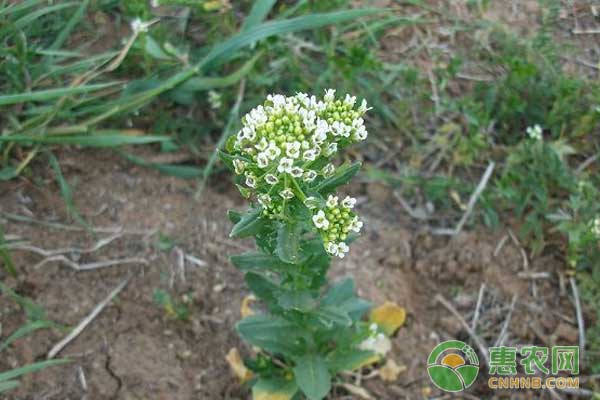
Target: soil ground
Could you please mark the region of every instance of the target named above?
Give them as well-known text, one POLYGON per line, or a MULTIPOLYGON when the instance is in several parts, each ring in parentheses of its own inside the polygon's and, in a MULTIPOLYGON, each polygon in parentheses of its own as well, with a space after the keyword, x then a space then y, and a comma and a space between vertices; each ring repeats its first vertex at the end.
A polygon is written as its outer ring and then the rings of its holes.
MULTIPOLYGON (((24 377, 22 386, 10 399, 248 399, 248 390, 233 377, 224 357, 233 346, 246 355, 251 350, 238 339, 232 328, 240 316, 240 302, 247 293, 241 274, 228 261, 227 256, 251 247, 252 243, 229 240, 228 208, 243 208, 243 199, 232 191, 228 176, 214 176, 199 202, 192 200, 196 184, 130 165, 110 152, 71 150, 58 153, 67 180, 72 183, 78 210, 93 227, 123 227, 123 235, 94 252, 66 252, 69 259, 80 264, 108 260, 134 258, 144 259, 146 263, 120 264, 88 271, 78 271, 59 261, 34 267, 44 258, 29 251, 12 251, 20 279, 3 277, 4 282, 45 307, 50 319, 68 328, 76 325, 125 278, 132 277, 127 286, 74 341, 59 354, 73 362, 24 377), (156 289, 167 290, 176 299, 188 298, 190 321, 173 320, 152 298, 156 289), (160 236, 172 238, 178 249, 207 263, 203 267, 186 261, 183 272, 179 267, 177 251, 165 252, 157 245, 160 236)), ((332 278, 355 277, 361 295, 377 304, 389 299, 407 308, 408 320, 393 339, 392 359, 407 368, 394 383, 384 383, 377 377, 361 383, 376 399, 431 398, 441 395, 428 380, 425 364, 427 355, 438 341, 453 338, 470 340, 459 321, 434 298, 443 295, 470 324, 482 283, 486 285, 476 331, 490 347, 499 337, 514 297, 514 310, 506 330, 505 344, 576 344, 577 330, 573 304, 560 276, 563 266, 549 258, 529 261, 528 272, 547 272, 550 278, 534 280, 518 277, 524 266, 521 250, 512 240, 504 240, 505 231, 467 230, 452 238, 431 235, 425 226, 411 221, 389 188, 375 183, 360 183, 347 189, 359 198, 358 212, 364 217, 366 228, 346 259, 333 263, 332 278)), ((70 224, 59 189, 50 173, 41 163, 34 167, 41 180, 4 183, 0 198, 0 213, 25 215, 34 220, 70 224)), ((19 236, 34 246, 48 250, 70 247, 88 249, 111 233, 92 234, 5 219, 6 234, 19 236)), ((17 342, 0 362, 0 371, 45 358, 48 350, 67 333, 57 330, 47 330, 17 342)), ((23 324, 23 313, 5 296, 0 299, 2 329, 5 336, 23 324)), ((486 379, 478 379, 479 385, 469 391, 480 399, 499 395, 485 388, 486 379)), ((352 398, 340 388, 331 398, 352 398)))

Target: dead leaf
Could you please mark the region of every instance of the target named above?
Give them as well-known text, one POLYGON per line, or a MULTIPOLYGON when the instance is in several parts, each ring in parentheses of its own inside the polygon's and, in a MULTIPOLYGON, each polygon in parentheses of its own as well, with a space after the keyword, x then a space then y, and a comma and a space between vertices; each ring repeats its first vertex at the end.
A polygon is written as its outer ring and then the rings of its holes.
POLYGON ((238 348, 231 348, 226 357, 228 363, 233 372, 238 378, 242 384, 253 378, 253 374, 244 364, 237 349, 238 348))
POLYGON ((246 318, 247 317, 255 314, 255 311, 249 305, 257 299, 254 295, 247 295, 242 301, 240 310, 242 318, 246 318))
POLYGON ((373 398, 364 388, 348 383, 343 383, 339 385, 342 387, 350 393, 362 399, 367 400, 373 400, 373 398))
POLYGON ((378 370, 379 375, 383 381, 391 382, 396 381, 398 377, 402 372, 406 371, 407 367, 404 365, 398 366, 393 359, 388 359, 385 365, 378 370))
POLYGON ((406 310, 394 303, 387 301, 384 304, 372 310, 370 317, 371 322, 375 322, 378 326, 382 328, 385 334, 389 336, 393 335, 395 331, 403 325, 406 319, 406 310))

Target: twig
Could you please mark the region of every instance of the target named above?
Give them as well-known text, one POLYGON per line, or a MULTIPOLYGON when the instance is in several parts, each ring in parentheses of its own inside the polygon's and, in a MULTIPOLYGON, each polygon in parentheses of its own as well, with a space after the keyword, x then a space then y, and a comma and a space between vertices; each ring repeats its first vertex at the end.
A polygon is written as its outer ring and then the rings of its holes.
POLYGON ((412 208, 406 201, 401 194, 396 191, 393 191, 393 195, 394 195, 401 205, 412 218, 421 220, 425 220, 429 219, 429 218, 425 210, 421 208, 412 208))
POLYGON ((500 241, 499 242, 493 253, 493 257, 497 257, 499 253, 504 246, 509 237, 508 235, 504 235, 500 241))
POLYGON ((189 254, 185 254, 185 260, 199 267, 203 267, 208 265, 206 262, 196 257, 189 254))
POLYGON ((483 191, 487 185, 488 181, 491 176, 495 166, 495 162, 490 162, 477 187, 470 197, 466 210, 462 217, 454 229, 435 229, 431 231, 435 234, 442 235, 448 235, 452 236, 456 235, 460 233, 465 223, 472 213, 475 205, 478 199, 483 191))
POLYGON ((524 272, 520 272, 516 275, 520 278, 525 279, 529 279, 533 280, 538 279, 550 279, 552 275, 548 272, 528 272, 522 271, 524 272))
POLYGON ((584 161, 577 167, 575 172, 578 174, 582 173, 585 169, 596 161, 600 158, 600 153, 598 153, 588 158, 584 161))
POLYGON ((56 256, 48 257, 37 264, 32 268, 37 269, 50 262, 61 262, 72 268, 77 271, 86 271, 122 264, 138 264, 136 263, 147 265, 148 261, 142 258, 128 258, 124 259, 110 260, 95 262, 84 264, 78 264, 69 259, 63 255, 58 255, 56 256))
POLYGON ((515 294, 512 299, 509 311, 502 327, 501 332, 495 344, 495 347, 501 346, 504 343, 506 334, 508 329, 508 327, 512 318, 512 314, 514 310, 517 299, 517 295, 515 294))
POLYGON ((582 309, 581 304, 579 293, 575 279, 571 276, 569 279, 572 289, 576 311, 577 322, 578 326, 579 336, 580 359, 585 359, 584 355, 585 349, 586 340, 585 335, 585 323, 583 317, 582 309))
POLYGON ((577 28, 572 30, 572 33, 577 35, 578 34, 600 34, 600 29, 579 29, 577 28))
POLYGON ((453 306, 450 302, 447 301, 444 297, 439 294, 435 295, 435 300, 441 304, 457 318, 459 322, 471 337, 480 351, 485 361, 486 365, 489 365, 489 360, 488 356, 487 349, 479 336, 474 332, 461 315, 453 306))
POLYGON ((10 244, 6 246, 9 250, 17 250, 30 251, 45 257, 52 257, 52 256, 70 253, 79 253, 81 254, 92 253, 109 244, 116 239, 123 235, 120 233, 116 233, 108 237, 100 240, 95 244, 91 247, 86 249, 80 248, 67 248, 51 250, 45 250, 41 248, 31 245, 22 243, 10 244))
POLYGON ((93 309, 91 313, 87 316, 64 338, 50 350, 47 356, 48 359, 52 359, 61 351, 86 328, 109 303, 125 288, 131 278, 129 277, 124 280, 114 289, 110 292, 108 296, 93 309))
POLYGON ((157 232, 157 229, 125 229, 122 227, 107 227, 85 228, 77 226, 69 225, 36 219, 16 214, 6 213, 2 213, 3 217, 9 220, 20 222, 30 223, 45 226, 50 228, 78 232, 105 233, 114 234, 118 233, 122 234, 137 235, 151 235, 157 232))
POLYGON ((482 283, 479 292, 478 297, 474 314, 473 319, 471 323, 471 328, 475 333, 476 326, 479 318, 480 312, 480 308, 482 303, 483 297, 485 291, 486 285, 485 283, 482 283))

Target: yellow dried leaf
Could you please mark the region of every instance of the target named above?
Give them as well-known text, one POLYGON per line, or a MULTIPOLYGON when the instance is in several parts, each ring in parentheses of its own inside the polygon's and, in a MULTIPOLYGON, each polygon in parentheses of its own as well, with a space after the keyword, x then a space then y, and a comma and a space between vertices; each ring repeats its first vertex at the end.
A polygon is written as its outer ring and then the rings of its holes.
POLYGON ((253 374, 244 364, 237 349, 238 348, 231 348, 226 357, 228 363, 233 372, 238 378, 242 384, 253 378, 253 374))
POLYGON ((247 317, 255 314, 255 312, 250 306, 251 303, 257 299, 254 295, 247 295, 242 301, 240 310, 242 318, 246 318, 247 317))
POLYGON ((407 370, 406 365, 398 366, 394 360, 388 359, 385 365, 378 370, 379 376, 385 381, 391 382, 397 379, 399 374, 407 370))
POLYGON ((372 310, 370 317, 371 322, 375 322, 384 332, 386 335, 391 336, 397 329, 403 325, 406 319, 406 310, 394 303, 387 301, 384 304, 372 310))

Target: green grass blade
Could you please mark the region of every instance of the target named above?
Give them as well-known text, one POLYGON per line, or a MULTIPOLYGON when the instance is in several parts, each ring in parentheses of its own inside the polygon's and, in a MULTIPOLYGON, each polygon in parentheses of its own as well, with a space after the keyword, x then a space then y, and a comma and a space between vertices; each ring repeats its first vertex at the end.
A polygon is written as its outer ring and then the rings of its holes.
POLYGON ((381 9, 357 9, 351 10, 323 13, 319 13, 288 19, 267 22, 260 24, 238 34, 218 45, 214 47, 195 68, 202 68, 220 59, 225 60, 231 57, 240 49, 262 39, 272 36, 310 29, 315 29, 325 26, 353 20, 357 18, 377 14, 386 11, 381 9))
POLYGON ((128 153, 121 153, 122 156, 132 163, 145 167, 154 169, 166 175, 178 177, 184 179, 191 179, 200 177, 203 173, 203 168, 185 165, 162 164, 149 162, 143 159, 128 153))
POLYGON ((63 9, 71 7, 78 5, 78 2, 68 2, 66 3, 58 4, 39 9, 28 14, 20 18, 14 22, 14 27, 19 30, 25 28, 29 25, 34 23, 37 19, 45 15, 62 10, 63 9))
POLYGON ((5 340, 0 346, 0 352, 9 346, 13 342, 29 334, 30 333, 40 329, 51 328, 54 324, 49 321, 40 320, 27 323, 18 329, 5 340))
POLYGON ((87 8, 90 0, 84 0, 64 27, 59 33, 56 38, 54 42, 51 44, 50 49, 55 50, 61 47, 64 43, 74 28, 79 22, 82 19, 87 8))
POLYGON ((258 0, 254 2, 254 3, 249 14, 245 19, 242 26, 241 31, 244 31, 258 24, 264 20, 271 10, 275 4, 277 0, 258 0))
POLYGON ((6 14, 15 14, 22 11, 27 9, 33 7, 38 4, 40 4, 45 1, 43 0, 29 0, 23 2, 19 4, 13 3, 9 5, 9 6, 2 9, 0 9, 0 17, 6 14))
POLYGON ((20 382, 19 381, 15 381, 12 380, 8 381, 0 382, 0 393, 8 391, 13 389, 19 386, 20 382))
POLYGON ((181 85, 177 90, 192 91, 201 91, 231 86, 237 83, 252 70, 252 68, 262 53, 259 53, 252 58, 236 71, 229 75, 222 77, 199 77, 191 78, 181 85))
POLYGON ((12 277, 17 277, 17 272, 9 252, 5 247, 6 241, 4 235, 4 231, 2 226, 0 226, 0 258, 3 262, 6 270, 12 277))
POLYGON ((103 148, 110 147, 117 147, 127 145, 145 144, 171 141, 171 138, 166 136, 155 136, 151 135, 137 136, 132 136, 121 134, 99 134, 97 135, 54 136, 24 136, 18 135, 4 136, 0 136, 0 142, 11 142, 21 144, 46 144, 69 145, 77 145, 87 147, 99 147, 103 148))
POLYGON ((6 381, 20 376, 38 371, 48 367, 53 366, 64 364, 70 362, 70 360, 60 359, 55 360, 48 360, 27 365, 23 367, 17 368, 1 373, 0 374, 0 382, 6 381))
POLYGON ((102 89, 121 84, 123 82, 110 82, 106 83, 103 83, 56 89, 52 89, 15 94, 3 95, 0 96, 0 106, 5 105, 16 104, 26 102, 41 101, 45 101, 70 95, 85 93, 102 89))
POLYGON ((80 224, 85 227, 89 227, 89 224, 81 216, 75 207, 70 187, 63 175, 59 164, 57 159, 52 153, 48 153, 49 164, 54 171, 56 178, 60 188, 61 195, 66 205, 68 214, 70 216, 76 221, 80 224))

